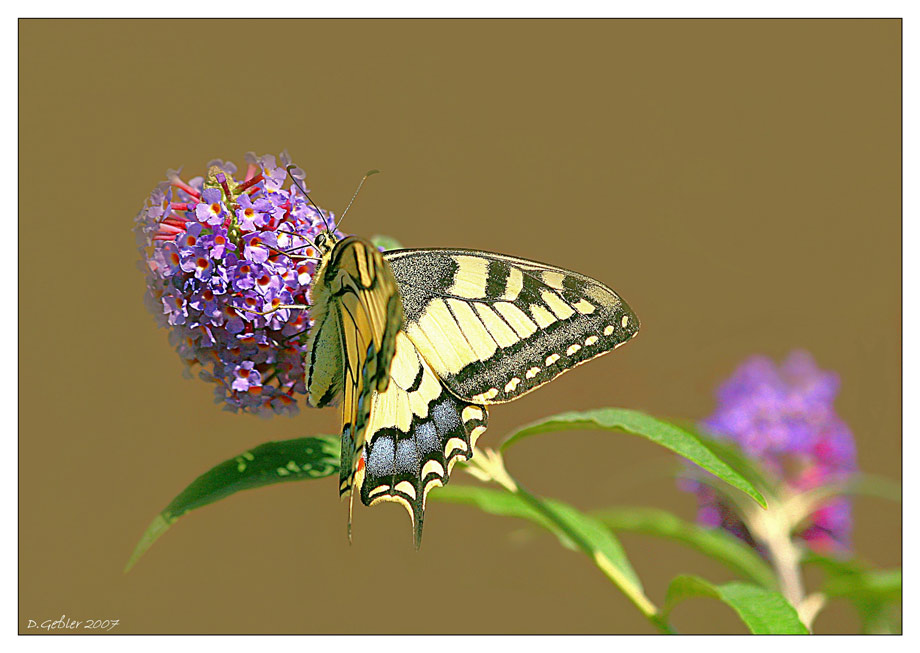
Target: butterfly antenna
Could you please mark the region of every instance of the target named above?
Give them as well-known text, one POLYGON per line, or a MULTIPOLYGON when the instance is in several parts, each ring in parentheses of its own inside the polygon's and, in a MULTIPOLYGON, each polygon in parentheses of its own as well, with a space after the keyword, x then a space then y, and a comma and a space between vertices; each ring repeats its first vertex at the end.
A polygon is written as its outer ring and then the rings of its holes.
POLYGON ((321 209, 314 203, 312 199, 303 187, 299 184, 297 180, 292 174, 292 170, 297 168, 296 164, 291 164, 286 167, 286 170, 293 183, 304 195, 309 202, 318 213, 323 221, 325 227, 328 232, 332 233, 326 220, 325 215, 321 209))
POLYGON ((377 174, 381 171, 374 169, 366 173, 360 182, 350 201, 339 220, 334 226, 334 230, 337 230, 361 189, 364 183, 368 177, 374 174, 377 174))

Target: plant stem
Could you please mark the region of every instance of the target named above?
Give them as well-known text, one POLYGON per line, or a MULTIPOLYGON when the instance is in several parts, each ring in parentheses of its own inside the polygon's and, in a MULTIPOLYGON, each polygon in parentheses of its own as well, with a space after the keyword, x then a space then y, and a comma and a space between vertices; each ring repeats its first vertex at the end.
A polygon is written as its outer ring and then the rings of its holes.
POLYGON ((779 536, 765 542, 779 579, 781 593, 798 611, 805 597, 803 581, 799 564, 800 554, 791 540, 786 536, 779 536))
POLYGON ((825 606, 827 602, 827 598, 824 594, 817 592, 805 597, 798 610, 800 618, 809 631, 812 631, 812 625, 817 615, 825 606))
POLYGON ((810 602, 806 604, 805 589, 800 566, 801 558, 801 551, 792 538, 796 516, 788 511, 789 501, 781 498, 766 512, 753 507, 745 512, 745 521, 753 537, 763 545, 767 552, 778 579, 780 591, 798 613, 801 621, 811 630, 811 624, 823 604, 810 602))
POLYGON ((602 552, 595 549, 576 532, 571 529, 565 520, 560 518, 550 506, 528 491, 509 475, 505 468, 500 454, 487 449, 483 450, 475 449, 467 470, 479 479, 495 482, 509 492, 520 497, 549 521, 584 553, 595 562, 596 566, 611 580, 658 630, 665 634, 672 634, 676 632, 661 616, 659 610, 648 598, 643 591, 627 578, 622 573, 602 552))

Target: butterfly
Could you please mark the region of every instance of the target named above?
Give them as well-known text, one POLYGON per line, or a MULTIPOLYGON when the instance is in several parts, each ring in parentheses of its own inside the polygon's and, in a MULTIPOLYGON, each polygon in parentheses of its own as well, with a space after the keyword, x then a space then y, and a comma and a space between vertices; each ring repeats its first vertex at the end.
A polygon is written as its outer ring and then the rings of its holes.
POLYGON ((349 539, 355 493, 367 507, 390 500, 404 505, 412 521, 416 546, 420 545, 427 495, 433 488, 447 484, 454 464, 471 459, 477 439, 487 429, 488 406, 518 399, 578 365, 621 346, 637 335, 640 324, 635 312, 613 290, 588 276, 542 263, 484 251, 456 249, 401 249, 382 252, 368 240, 353 236, 337 239, 334 226, 319 233, 313 243, 320 257, 313 276, 309 307, 313 322, 307 340, 305 362, 308 402, 316 407, 341 404, 342 446, 339 493, 349 498, 349 539))
POLYGON ((477 438, 486 430, 489 405, 511 401, 542 386, 573 367, 619 347, 638 334, 639 322, 634 312, 613 290, 587 276, 541 263, 482 251, 451 249, 403 249, 381 253, 371 242, 352 236, 336 241, 330 232, 322 232, 315 241, 322 256, 314 276, 311 300, 313 323, 307 345, 306 370, 308 401, 319 408, 342 401, 342 457, 339 492, 352 500, 356 491, 368 507, 382 501, 398 501, 410 512, 417 546, 420 542, 427 494, 433 488, 445 484, 456 461, 471 459, 477 438))

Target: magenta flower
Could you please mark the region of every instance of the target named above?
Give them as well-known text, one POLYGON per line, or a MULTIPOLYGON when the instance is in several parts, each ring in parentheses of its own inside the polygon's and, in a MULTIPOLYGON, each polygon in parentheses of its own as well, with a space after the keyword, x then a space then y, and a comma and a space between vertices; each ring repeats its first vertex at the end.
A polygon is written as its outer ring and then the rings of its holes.
MULTIPOLYGON (((818 369, 808 352, 793 352, 779 368, 768 358, 757 356, 749 359, 717 390, 718 408, 701 426, 715 437, 734 441, 745 455, 754 460, 778 483, 781 494, 788 497, 844 482, 857 471, 855 446, 850 430, 835 412, 833 403, 839 387, 839 380, 836 374, 818 369)), ((852 525, 849 501, 839 496, 827 500, 816 507, 799 526, 794 535, 814 550, 822 552, 849 550, 852 525)), ((699 501, 698 521, 707 526, 724 528, 752 544, 756 544, 745 522, 715 488, 703 482, 689 481, 685 486, 696 493, 699 501)))
MULTIPOLYGON (((274 156, 256 156, 249 152, 245 174, 237 179, 235 165, 218 160, 208 163, 208 175, 184 181, 178 171, 167 171, 167 180, 154 189, 136 219, 135 227, 147 282, 146 303, 160 325, 170 329, 170 340, 186 363, 199 369, 199 377, 215 384, 216 401, 229 410, 264 415, 297 413, 298 397, 305 394, 303 355, 310 319, 303 309, 283 309, 260 315, 287 304, 307 304, 315 260, 296 258, 317 256, 311 244, 315 236, 334 220, 331 214, 318 212, 290 182, 285 168, 291 160, 283 153, 278 166, 274 156)), ((303 172, 295 168, 294 173, 302 184, 303 172)))

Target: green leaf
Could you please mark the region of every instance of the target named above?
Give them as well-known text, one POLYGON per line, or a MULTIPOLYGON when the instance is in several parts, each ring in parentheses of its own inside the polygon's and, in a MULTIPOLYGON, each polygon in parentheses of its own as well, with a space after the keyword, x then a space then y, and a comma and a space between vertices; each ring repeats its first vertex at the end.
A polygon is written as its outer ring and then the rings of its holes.
POLYGON ((722 529, 707 529, 686 521, 671 513, 660 509, 622 507, 595 511, 590 514, 615 531, 625 531, 660 537, 684 544, 706 555, 760 585, 771 589, 776 587, 777 581, 769 565, 750 547, 722 529))
POLYGON ((666 619, 677 603, 688 598, 697 597, 705 597, 717 599, 727 604, 736 612, 753 634, 808 634, 808 630, 800 620, 796 611, 779 592, 740 582, 732 582, 721 585, 715 585, 696 576, 682 575, 673 579, 667 591, 663 615, 666 619))
MULTIPOLYGON (((579 549, 578 543, 543 513, 518 494, 482 487, 453 484, 434 490, 428 498, 444 502, 473 505, 493 515, 517 517, 530 520, 555 534, 566 548, 579 549)), ((590 548, 590 554, 599 566, 598 556, 604 556, 632 586, 642 591, 642 585, 617 538, 599 521, 562 502, 549 499, 538 499, 534 497, 574 535, 585 542, 590 548)))
POLYGON ((614 408, 603 408, 588 411, 561 413, 535 422, 520 429, 505 440, 501 446, 502 450, 527 437, 541 433, 571 430, 602 430, 621 431, 644 437, 690 460, 730 485, 744 492, 766 509, 767 504, 762 494, 745 478, 720 459, 695 436, 681 428, 637 411, 614 408))
POLYGON ((902 500, 902 487, 899 482, 880 476, 863 473, 858 473, 853 476, 840 493, 880 498, 900 503, 902 500))
POLYGON ((864 563, 853 560, 843 560, 810 552, 803 558, 802 565, 814 565, 824 570, 825 578, 821 591, 830 598, 844 598, 865 601, 873 601, 885 603, 901 602, 902 592, 902 573, 900 568, 890 569, 873 569, 864 563))
POLYGON ((900 616, 897 607, 902 602, 901 569, 872 569, 866 563, 855 560, 844 560, 811 552, 807 552, 801 563, 806 566, 816 566, 823 570, 824 576, 821 592, 830 599, 842 599, 850 602, 859 614, 862 621, 862 629, 864 633, 876 634, 900 632, 900 616))
POLYGON ((902 574, 901 569, 889 569, 885 570, 868 570, 858 575, 851 577, 836 577, 827 581, 822 590, 828 597, 840 597, 864 599, 874 599, 889 603, 900 602, 902 597, 902 574))
POLYGON ((399 241, 392 237, 378 234, 371 237, 371 242, 376 246, 386 251, 401 249, 403 249, 403 247, 399 241))
MULTIPOLYGON (((442 502, 475 506, 492 515, 517 517, 527 519, 536 523, 553 532, 554 527, 550 521, 520 497, 506 491, 468 485, 458 485, 453 483, 446 486, 434 489, 429 496, 429 500, 434 500, 442 502)), ((556 533, 567 547, 574 548, 574 544, 561 533, 556 533)))
POLYGON ((696 437, 719 458, 751 482, 760 490, 769 496, 773 496, 777 494, 778 479, 761 467, 759 462, 745 455, 735 442, 722 438, 715 437, 691 422, 679 421, 679 426, 696 437))
POLYGON ((137 545, 125 568, 126 573, 152 545, 177 519, 189 511, 217 501, 239 491, 284 482, 326 477, 338 471, 340 446, 337 436, 317 436, 265 443, 223 462, 201 475, 186 488, 153 520, 137 545))

